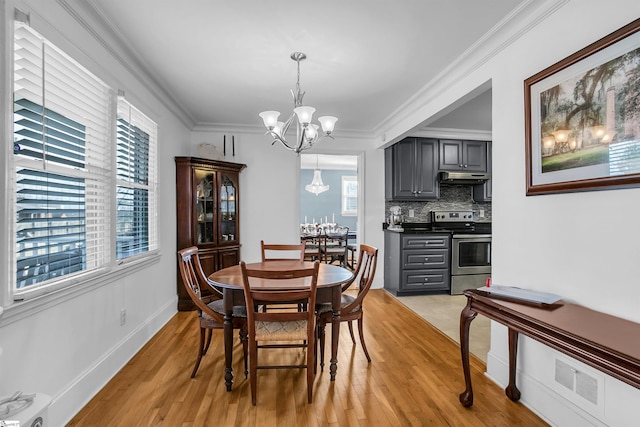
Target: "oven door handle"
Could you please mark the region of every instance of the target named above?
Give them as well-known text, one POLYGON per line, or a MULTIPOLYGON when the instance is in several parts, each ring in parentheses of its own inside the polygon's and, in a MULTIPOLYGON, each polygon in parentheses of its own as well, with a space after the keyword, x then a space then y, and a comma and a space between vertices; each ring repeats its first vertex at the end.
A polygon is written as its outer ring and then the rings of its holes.
POLYGON ((453 234, 452 238, 453 240, 470 239, 491 239, 491 234, 453 234))

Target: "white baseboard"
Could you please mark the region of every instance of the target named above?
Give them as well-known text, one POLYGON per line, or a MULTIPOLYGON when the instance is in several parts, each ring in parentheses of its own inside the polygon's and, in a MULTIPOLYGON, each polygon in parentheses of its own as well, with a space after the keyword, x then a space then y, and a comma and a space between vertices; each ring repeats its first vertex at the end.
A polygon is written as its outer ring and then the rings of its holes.
POLYGON ((52 399, 49 415, 51 425, 66 425, 129 361, 176 313, 177 298, 170 301, 159 309, 155 314, 139 325, 106 353, 92 366, 80 375, 64 390, 52 399))
MULTIPOLYGON (((552 426, 574 426, 578 427, 595 426, 604 427, 608 425, 589 414, 550 388, 518 368, 516 380, 517 387, 521 392, 521 398, 518 403, 522 404, 552 426)), ((508 385, 508 361, 498 356, 490 351, 487 355, 487 372, 484 374, 503 389, 508 385)), ((475 394, 480 392, 474 389, 475 394)), ((504 398, 509 399, 505 394, 504 398)))

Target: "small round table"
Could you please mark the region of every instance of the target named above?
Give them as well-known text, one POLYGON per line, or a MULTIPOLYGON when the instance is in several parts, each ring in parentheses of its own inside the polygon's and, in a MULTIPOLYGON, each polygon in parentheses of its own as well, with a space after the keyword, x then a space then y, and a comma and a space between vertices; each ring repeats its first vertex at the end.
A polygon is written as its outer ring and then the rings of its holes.
MULTIPOLYGON (((225 371, 225 382, 227 391, 231 391, 233 380, 232 362, 233 330, 232 318, 233 306, 245 305, 243 279, 239 264, 216 271, 208 277, 214 285, 223 289, 224 321, 225 371)), ((330 372, 330 380, 334 381, 337 369, 337 356, 340 321, 341 293, 342 285, 353 279, 353 273, 348 269, 335 265, 320 263, 319 267, 316 299, 318 303, 331 302, 332 306, 332 334, 330 372)), ((266 289, 272 289, 291 290, 309 287, 309 279, 302 278, 286 280, 286 285, 275 280, 261 279, 252 279, 251 286, 266 289)), ((314 266, 312 262, 301 262, 297 260, 290 261, 269 261, 247 264, 247 268, 274 271, 284 271, 314 266)))

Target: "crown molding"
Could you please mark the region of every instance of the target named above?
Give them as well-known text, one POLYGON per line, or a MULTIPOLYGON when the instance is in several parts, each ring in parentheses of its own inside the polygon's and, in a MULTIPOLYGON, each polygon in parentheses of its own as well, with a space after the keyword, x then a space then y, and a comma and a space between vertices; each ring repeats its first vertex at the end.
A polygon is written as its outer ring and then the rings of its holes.
POLYGON ((139 58, 144 57, 138 53, 114 27, 99 9, 93 0, 56 0, 59 5, 77 22, 117 61, 138 80, 138 82, 150 92, 190 130, 194 125, 195 121, 184 107, 160 82, 160 78, 156 74, 149 71, 151 67, 139 58))
MULTIPOLYGON (((254 134, 258 134, 265 135, 265 127, 257 125, 235 124, 224 124, 216 123, 200 122, 193 126, 192 131, 197 132, 235 133, 254 134)), ((332 132, 332 136, 336 139, 374 139, 373 133, 340 129, 340 130, 332 132)))
POLYGON ((460 81, 469 77, 480 67, 488 62, 502 51, 515 42, 549 16, 571 0, 547 0, 543 2, 539 0, 527 0, 522 3, 481 38, 479 39, 418 92, 395 110, 372 131, 383 142, 394 139, 399 135, 418 125, 429 117, 421 117, 420 112, 428 107, 432 101, 460 81), (408 119, 415 122, 407 124, 408 119))
POLYGON ((449 128, 423 128, 417 131, 410 132, 408 136, 413 137, 434 138, 443 139, 454 139, 475 140, 492 141, 492 131, 449 128))

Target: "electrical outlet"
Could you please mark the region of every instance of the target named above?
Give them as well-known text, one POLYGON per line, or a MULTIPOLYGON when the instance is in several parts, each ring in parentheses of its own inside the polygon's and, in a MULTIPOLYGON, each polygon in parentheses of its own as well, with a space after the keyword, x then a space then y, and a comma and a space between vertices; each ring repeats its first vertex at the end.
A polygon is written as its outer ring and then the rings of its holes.
POLYGON ((126 324, 126 310, 124 307, 120 312, 120 325, 123 326, 126 324))
POLYGON ((413 218, 415 215, 415 211, 413 209, 409 209, 409 217, 413 218))
POLYGON ((485 217, 485 213, 484 209, 480 209, 479 212, 479 216, 480 218, 484 218, 485 217))

